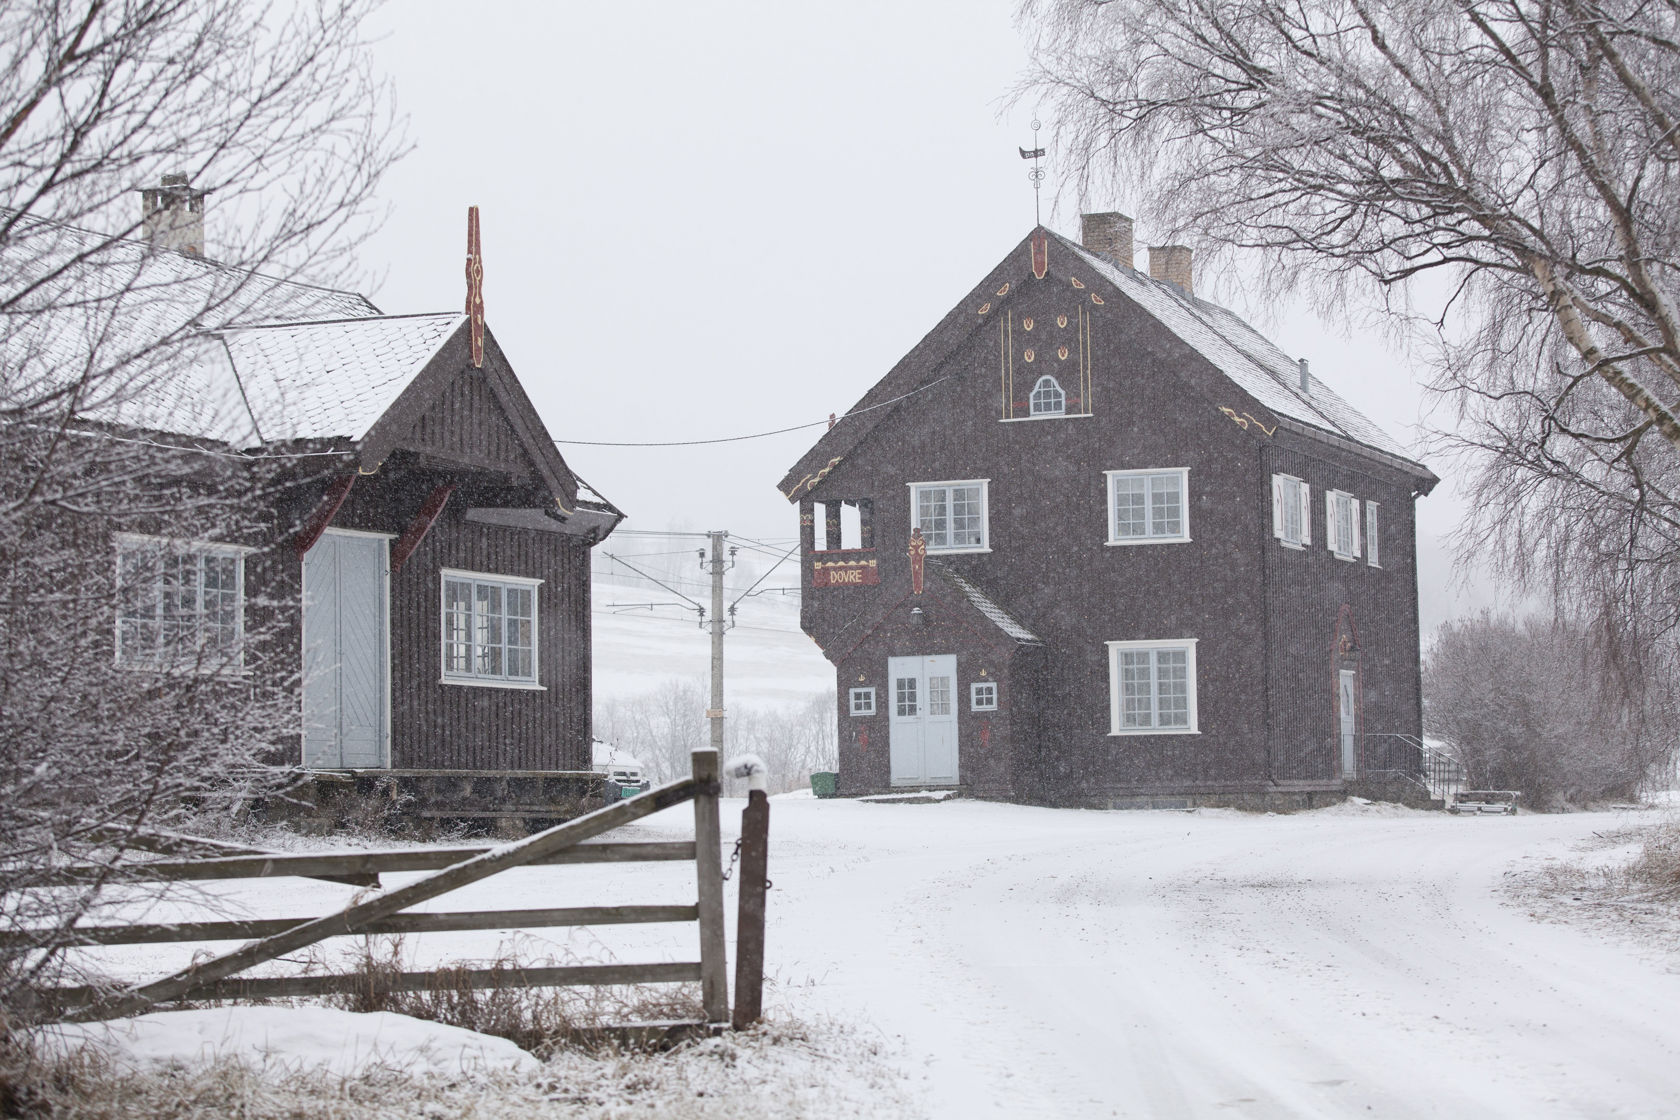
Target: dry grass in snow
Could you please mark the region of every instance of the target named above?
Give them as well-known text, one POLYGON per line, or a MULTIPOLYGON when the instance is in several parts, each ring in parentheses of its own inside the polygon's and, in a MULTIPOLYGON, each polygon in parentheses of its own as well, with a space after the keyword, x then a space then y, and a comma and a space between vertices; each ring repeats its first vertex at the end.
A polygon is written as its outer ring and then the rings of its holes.
POLYGON ((506 1117, 695 1120, 789 1120, 864 1117, 893 1120, 922 1114, 903 1090, 896 1053, 877 1040, 834 1024, 807 1025, 775 1020, 751 1031, 702 1040, 665 1052, 559 1050, 534 1078, 505 1072, 456 1077, 411 1074, 376 1063, 353 1076, 337 1076, 320 1067, 303 1068, 279 1058, 262 1063, 225 1059, 204 1064, 134 1069, 108 1055, 86 1050, 68 1056, 44 1057, 12 1045, 0 1052, 0 1115, 78 1120, 154 1117, 168 1120, 501 1120, 506 1117))

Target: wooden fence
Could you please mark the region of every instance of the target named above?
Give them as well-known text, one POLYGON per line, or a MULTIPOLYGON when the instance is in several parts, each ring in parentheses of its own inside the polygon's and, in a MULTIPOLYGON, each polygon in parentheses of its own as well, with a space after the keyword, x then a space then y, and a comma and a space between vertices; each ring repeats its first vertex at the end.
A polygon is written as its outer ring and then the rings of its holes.
MULTIPOLYGON (((475 988, 616 985, 700 981, 705 1020, 712 1025, 729 1023, 719 815, 720 771, 717 751, 694 750, 692 776, 651 790, 518 841, 502 845, 300 855, 244 850, 132 864, 116 877, 136 882, 301 876, 376 884, 381 873, 425 871, 431 874, 318 917, 107 925, 73 930, 73 944, 98 945, 251 939, 245 945, 162 978, 123 989, 63 987, 44 993, 77 1020, 135 1015, 157 1004, 184 1000, 304 997, 360 990, 368 981, 357 973, 247 978, 238 974, 334 936, 671 922, 697 923, 698 961, 452 970, 450 982, 475 988), (697 875, 694 904, 580 907, 411 913, 409 908, 514 868, 542 865, 692 860, 697 875), (692 842, 584 843, 634 821, 690 800, 694 806, 695 838, 692 842)), ((763 926, 768 809, 762 790, 754 790, 743 820, 752 873, 742 875, 738 887, 742 917, 737 937, 750 959, 738 963, 735 1026, 757 1019, 762 989, 763 926)), ((381 979, 397 991, 424 990, 436 982, 432 972, 399 972, 381 979)), ((113 878, 108 868, 67 867, 56 877, 59 884, 113 878)), ((4 935, 11 941, 41 937, 43 930, 4 935)))

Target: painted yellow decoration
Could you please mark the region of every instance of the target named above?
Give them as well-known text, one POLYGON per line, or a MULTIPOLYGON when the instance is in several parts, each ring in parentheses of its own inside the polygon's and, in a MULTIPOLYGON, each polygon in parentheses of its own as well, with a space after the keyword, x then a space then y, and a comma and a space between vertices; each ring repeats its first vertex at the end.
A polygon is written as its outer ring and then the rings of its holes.
POLYGON ((812 489, 828 475, 836 465, 842 461, 842 457, 834 457, 826 465, 814 474, 805 476, 789 492, 784 495, 791 502, 802 489, 808 491, 812 489))
POLYGON ((988 313, 991 308, 990 302, 987 302, 978 309, 978 314, 983 315, 988 313))
POLYGON ((1023 357, 1026 362, 1031 363, 1035 358, 1035 354, 1034 350, 1029 348, 1024 351, 1023 357))
POLYGON ((1066 360, 1070 352, 1066 344, 1058 347, 1057 353, 1060 360, 1066 360))
POLYGON ((1094 304, 1100 305, 1104 304, 1104 300, 1096 293, 1092 293, 1090 298, 1094 304))
POLYGON ((1010 289, 1010 284, 1006 282, 995 294, 1000 297, 1006 295, 1010 289))
POLYGON ((1022 321, 1023 328, 1028 331, 1032 330, 1034 326, 1034 320, 1030 317, 1025 317, 1022 321))
POLYGON ((1057 324, 1059 328, 1066 328, 1068 320, 1067 315, 1063 314, 1057 316, 1057 324))
POLYGON ((1079 289, 1084 289, 1085 285, 1076 278, 1071 278, 1071 282, 1074 288, 1079 289))
POLYGON ((1235 410, 1226 406, 1220 406, 1219 411, 1225 415, 1240 427, 1247 431, 1251 423, 1269 437, 1275 433, 1276 427, 1268 428, 1256 418, 1247 412, 1239 413, 1235 410))

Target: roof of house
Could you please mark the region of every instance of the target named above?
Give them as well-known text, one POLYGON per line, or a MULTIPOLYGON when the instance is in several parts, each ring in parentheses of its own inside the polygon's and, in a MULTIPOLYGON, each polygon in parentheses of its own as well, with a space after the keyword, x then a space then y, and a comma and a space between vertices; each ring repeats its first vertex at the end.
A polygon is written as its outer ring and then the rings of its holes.
POLYGON ((985 617, 1007 636, 1017 642, 1034 644, 1041 643, 1040 639, 1022 623, 1018 621, 968 579, 937 560, 927 560, 926 566, 947 582, 985 617))
POLYGON ((266 325, 221 331, 231 373, 248 402, 255 430, 251 443, 342 437, 360 440, 466 319, 462 313, 436 313, 266 325))
MULTIPOLYGON (((1293 430, 1335 442, 1347 441, 1373 451, 1397 467, 1434 483, 1434 475, 1409 455, 1405 448, 1331 389, 1320 376, 1310 375, 1308 392, 1300 389, 1300 364, 1229 309, 1195 297, 1177 285, 1120 265, 1058 234, 1044 230, 1053 246, 1075 261, 1111 293, 1129 301, 1167 329, 1278 418, 1294 422, 1293 430)), ((854 448, 874 427, 893 412, 892 403, 950 375, 936 372, 940 362, 978 326, 965 318, 952 322, 966 308, 958 308, 815 443, 783 479, 780 489, 793 501, 854 448), (944 346, 927 361, 909 361, 936 337, 944 346)))

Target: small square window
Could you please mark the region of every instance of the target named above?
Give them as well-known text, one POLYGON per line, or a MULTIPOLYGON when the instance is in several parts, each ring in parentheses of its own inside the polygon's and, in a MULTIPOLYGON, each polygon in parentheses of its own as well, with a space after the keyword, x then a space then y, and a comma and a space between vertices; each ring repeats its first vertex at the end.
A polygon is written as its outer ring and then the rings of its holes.
POLYGON ((849 695, 850 703, 850 716, 855 717, 867 717, 876 714, 875 688, 871 687, 851 688, 849 695))
POLYGON ((995 682, 989 681, 971 683, 971 711, 989 711, 997 709, 997 686, 995 682))
POLYGON ((1182 542, 1190 540, 1187 512, 1187 468, 1163 470, 1130 470, 1106 472, 1109 499, 1108 543, 1113 544, 1132 544, 1182 542))

